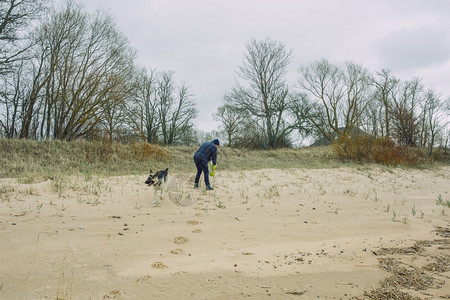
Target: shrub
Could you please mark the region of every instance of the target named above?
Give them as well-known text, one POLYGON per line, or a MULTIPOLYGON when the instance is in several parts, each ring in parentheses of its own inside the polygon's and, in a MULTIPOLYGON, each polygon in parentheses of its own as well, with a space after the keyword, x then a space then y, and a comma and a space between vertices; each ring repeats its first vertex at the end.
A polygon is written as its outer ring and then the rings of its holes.
POLYGON ((110 160, 114 154, 118 152, 119 147, 118 143, 114 142, 107 138, 103 138, 102 140, 86 141, 82 141, 83 148, 85 155, 86 159, 89 163, 100 162, 104 163, 110 160))
POLYGON ((361 163, 364 162, 378 163, 391 166, 402 165, 414 166, 418 163, 422 153, 420 150, 408 147, 402 147, 397 145, 391 140, 387 138, 373 138, 367 135, 350 136, 346 135, 341 135, 338 139, 332 146, 334 152, 339 159, 347 159, 361 163))
POLYGON ((153 159, 159 161, 167 160, 169 158, 169 154, 162 148, 157 145, 151 144, 147 142, 141 142, 137 141, 139 142, 132 142, 131 145, 132 150, 135 158, 140 161, 147 161, 153 159))

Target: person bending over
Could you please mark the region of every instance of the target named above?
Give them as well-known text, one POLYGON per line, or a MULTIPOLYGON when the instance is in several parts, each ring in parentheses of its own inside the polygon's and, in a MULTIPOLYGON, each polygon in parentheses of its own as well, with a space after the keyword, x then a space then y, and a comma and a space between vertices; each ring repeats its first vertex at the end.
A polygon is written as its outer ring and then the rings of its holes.
POLYGON ((207 142, 203 143, 200 147, 195 153, 193 158, 197 169, 197 175, 196 173, 194 188, 199 188, 198 182, 203 171, 204 175, 204 179, 206 186, 206 190, 213 190, 214 188, 210 186, 209 177, 208 162, 212 160, 212 170, 214 170, 216 166, 217 154, 217 148, 220 143, 218 139, 216 139, 211 142, 207 142))

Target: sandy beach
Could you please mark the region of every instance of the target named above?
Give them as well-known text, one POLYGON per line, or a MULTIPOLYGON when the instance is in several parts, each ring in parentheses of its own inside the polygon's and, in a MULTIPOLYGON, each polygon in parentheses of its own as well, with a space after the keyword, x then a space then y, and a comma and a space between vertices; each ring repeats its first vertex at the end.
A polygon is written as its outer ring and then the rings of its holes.
POLYGON ((154 189, 143 184, 148 174, 118 177, 83 177, 57 178, 38 183, 24 183, 14 179, 0 179, 0 299, 281 299, 368 299, 372 295, 395 291, 424 299, 450 299, 450 209, 446 204, 450 199, 450 166, 431 169, 408 169, 371 166, 324 169, 272 169, 232 172, 218 170, 212 181, 215 191, 193 188, 193 174, 169 173, 168 189, 157 205, 152 205, 154 189))

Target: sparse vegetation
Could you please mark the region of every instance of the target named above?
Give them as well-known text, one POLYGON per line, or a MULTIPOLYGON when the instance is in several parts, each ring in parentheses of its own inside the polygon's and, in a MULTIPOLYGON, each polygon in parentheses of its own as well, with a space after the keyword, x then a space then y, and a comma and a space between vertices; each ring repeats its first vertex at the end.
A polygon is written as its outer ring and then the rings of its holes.
MULTIPOLYGON (((167 166, 172 170, 181 171, 191 171, 193 167, 192 155, 197 150, 196 146, 186 146, 162 147, 145 143, 133 144, 107 143, 100 147, 99 142, 79 141, 68 142, 56 140, 48 140, 38 141, 0 138, 0 178, 26 178, 30 183, 49 179, 53 180, 55 190, 61 195, 65 187, 64 178, 70 175, 80 176, 88 183, 97 175, 110 176, 140 174, 148 172, 149 168, 157 169, 167 166), (103 155, 101 151, 106 151, 109 155, 103 155)), ((222 170, 248 170, 266 168, 310 168, 337 167, 343 164, 335 159, 330 148, 326 147, 303 148, 299 149, 259 150, 251 151, 244 149, 234 149, 222 146, 219 150, 218 168, 222 170)), ((2 201, 8 193, 6 187, 1 187, 2 201)))
POLYGON ((11 198, 11 195, 14 191, 14 187, 6 185, 1 185, 0 188, 0 201, 3 202, 9 202, 11 198))
MULTIPOLYGON (((197 150, 197 146, 184 146, 162 147, 145 143, 133 144, 107 143, 99 148, 97 144, 101 142, 77 141, 68 142, 56 140, 48 140, 38 141, 0 138, 0 178, 16 178, 20 180, 25 178, 28 183, 42 181, 48 179, 53 180, 55 189, 61 195, 65 184, 63 181, 65 176, 72 175, 84 177, 86 182, 99 175, 106 176, 129 175, 146 173, 151 168, 156 169, 164 167, 178 171, 191 171, 193 167, 192 154, 197 150), (91 159, 94 151, 108 151, 107 157, 100 153, 95 154, 98 159, 91 159)), ((218 157, 218 167, 221 171, 226 170, 252 170, 266 168, 331 168, 349 164, 338 159, 332 147, 309 147, 297 149, 259 150, 236 149, 225 147, 220 147, 218 157)), ((3 202, 7 196, 7 187, 0 187, 0 193, 3 202)), ((444 162, 434 162, 432 166, 448 164, 444 162)), ((446 205, 450 206, 450 202, 448 200, 446 205)))
POLYGON ((216 199, 215 202, 216 207, 220 208, 221 209, 227 208, 226 207, 222 201, 216 199))
POLYGON ((61 211, 66 211, 70 206, 71 205, 67 205, 67 206, 63 204, 65 203, 62 203, 61 206, 61 211))
POLYGON ((276 185, 272 185, 266 189, 264 193, 264 198, 269 199, 273 199, 275 197, 279 197, 279 193, 278 188, 276 185))
POLYGON ((439 205, 445 206, 449 208, 450 208, 450 200, 444 200, 441 194, 439 194, 437 201, 436 199, 436 204, 439 205))
POLYGON ((352 197, 356 195, 356 192, 352 190, 348 189, 347 189, 345 190, 344 190, 343 194, 344 192, 344 194, 349 196, 352 197))

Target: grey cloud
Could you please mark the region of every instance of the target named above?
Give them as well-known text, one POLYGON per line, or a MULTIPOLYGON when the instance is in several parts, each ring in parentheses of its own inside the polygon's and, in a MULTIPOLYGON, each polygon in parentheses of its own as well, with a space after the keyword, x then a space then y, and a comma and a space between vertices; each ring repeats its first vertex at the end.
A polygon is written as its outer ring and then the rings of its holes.
POLYGON ((427 67, 443 63, 450 58, 449 51, 449 46, 446 40, 446 35, 436 30, 424 29, 405 29, 392 32, 381 39, 375 42, 375 47, 377 52, 380 57, 381 63, 384 67, 400 71, 409 70, 413 70, 427 67))

